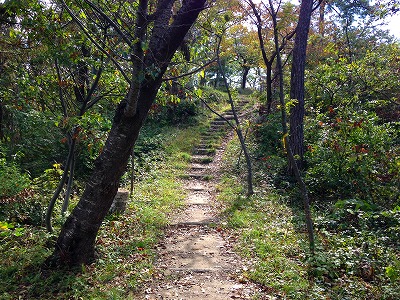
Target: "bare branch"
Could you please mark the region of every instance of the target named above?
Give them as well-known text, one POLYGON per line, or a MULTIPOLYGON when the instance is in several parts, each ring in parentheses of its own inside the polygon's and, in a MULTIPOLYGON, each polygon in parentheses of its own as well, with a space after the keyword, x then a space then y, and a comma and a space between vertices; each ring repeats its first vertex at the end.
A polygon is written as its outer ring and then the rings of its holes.
POLYGON ((115 22, 106 15, 102 10, 98 8, 95 4, 88 0, 84 0, 87 4, 105 19, 116 31, 120 36, 128 45, 131 49, 133 46, 132 42, 131 44, 131 39, 129 39, 126 35, 115 22))
POLYGON ((61 84, 62 80, 60 70, 57 59, 55 59, 55 64, 57 75, 58 83, 59 97, 61 104, 64 116, 66 117, 68 115, 66 105, 65 106, 65 101, 63 95, 61 84))
POLYGON ((184 74, 179 75, 174 77, 170 77, 164 78, 161 80, 166 81, 173 80, 181 78, 188 76, 189 76, 198 72, 205 68, 211 64, 217 61, 217 58, 215 58, 210 61, 197 68, 194 70, 184 74))
POLYGON ((130 79, 125 72, 120 64, 111 56, 109 52, 104 49, 92 36, 88 31, 85 26, 74 13, 67 5, 64 0, 62 3, 66 9, 69 14, 72 18, 82 30, 84 33, 95 46, 103 53, 109 58, 110 58, 113 63, 116 67, 121 73, 125 80, 129 83, 131 83, 130 79))

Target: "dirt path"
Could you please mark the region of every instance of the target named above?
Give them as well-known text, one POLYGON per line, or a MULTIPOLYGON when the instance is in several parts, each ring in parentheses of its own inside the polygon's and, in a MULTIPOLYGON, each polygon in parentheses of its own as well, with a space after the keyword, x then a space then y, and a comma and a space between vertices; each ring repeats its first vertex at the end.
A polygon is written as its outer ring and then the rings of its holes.
MULTIPOLYGON (((215 300, 224 299, 251 299, 260 292, 259 288, 245 280, 242 274, 248 268, 233 251, 229 234, 221 228, 219 214, 215 206, 216 189, 215 185, 218 181, 220 164, 226 141, 217 149, 211 148, 216 135, 224 129, 226 133, 226 124, 220 120, 213 120, 209 132, 203 135, 193 155, 191 168, 188 175, 184 180, 184 186, 188 191, 185 208, 175 216, 166 232, 164 240, 158 246, 158 258, 153 282, 146 288, 142 299, 211 299, 215 300)), ((224 117, 231 118, 229 113, 224 117)))

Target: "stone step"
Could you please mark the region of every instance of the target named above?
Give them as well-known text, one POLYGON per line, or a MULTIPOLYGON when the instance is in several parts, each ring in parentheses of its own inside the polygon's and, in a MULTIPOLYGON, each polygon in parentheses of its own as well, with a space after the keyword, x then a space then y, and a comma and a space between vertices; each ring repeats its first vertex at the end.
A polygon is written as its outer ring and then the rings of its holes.
POLYGON ((198 173, 190 173, 188 174, 183 176, 183 177, 187 177, 195 179, 200 180, 208 181, 212 179, 212 176, 208 174, 198 173))
POLYGON ((211 218, 210 219, 201 221, 188 221, 172 223, 171 222, 170 226, 184 227, 195 226, 208 226, 216 223, 217 222, 215 219, 211 218))
POLYGON ((234 120, 234 116, 232 115, 228 115, 230 116, 223 116, 223 118, 218 118, 214 120, 218 122, 224 122, 225 124, 227 119, 229 121, 234 120))
POLYGON ((203 166, 205 165, 196 166, 198 165, 194 166, 193 165, 190 169, 194 172, 203 172, 209 169, 203 166))
POLYGON ((225 129, 227 124, 222 125, 214 124, 216 125, 211 125, 209 129, 210 130, 212 131, 221 130, 221 131, 225 129))
POLYGON ((206 142, 208 143, 202 142, 201 142, 195 147, 198 148, 208 148, 206 149, 214 148, 214 145, 212 143, 206 142))
POLYGON ((221 119, 219 120, 217 119, 211 122, 211 126, 218 125, 226 126, 224 125, 226 125, 226 121, 222 119, 221 121, 221 119))
POLYGON ((210 127, 209 130, 209 131, 214 132, 224 132, 225 130, 224 131, 224 126, 218 126, 214 125, 210 127))
POLYGON ((201 155, 211 155, 215 154, 215 149, 205 148, 196 148, 193 152, 194 154, 201 155))
POLYGON ((201 191, 193 192, 193 191, 186 197, 185 202, 186 204, 191 205, 209 205, 210 200, 211 196, 209 192, 205 191, 201 191))
POLYGON ((204 193, 208 192, 208 188, 205 182, 204 181, 202 182, 198 181, 194 182, 193 181, 189 181, 184 186, 188 191, 196 193, 204 193))
POLYGON ((208 164, 192 163, 191 162, 190 168, 195 169, 201 169, 208 170, 210 169, 208 164))
POLYGON ((209 163, 213 161, 213 157, 212 157, 205 155, 192 155, 191 160, 192 163, 198 163, 205 164, 209 163))

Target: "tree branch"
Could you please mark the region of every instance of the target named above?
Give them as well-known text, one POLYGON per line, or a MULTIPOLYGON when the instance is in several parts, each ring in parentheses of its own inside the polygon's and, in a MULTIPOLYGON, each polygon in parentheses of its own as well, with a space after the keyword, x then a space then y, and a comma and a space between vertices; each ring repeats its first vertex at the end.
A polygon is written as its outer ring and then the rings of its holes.
POLYGON ((215 58, 210 61, 206 63, 194 70, 187 73, 176 76, 175 77, 171 77, 163 78, 162 81, 166 81, 178 79, 184 77, 189 76, 196 73, 205 68, 211 64, 217 61, 217 58, 215 58))
POLYGON ((113 63, 116 67, 121 73, 125 80, 129 83, 132 81, 130 79, 122 68, 120 64, 111 56, 109 52, 104 49, 91 35, 88 31, 85 26, 74 13, 67 5, 63 0, 61 2, 66 9, 69 14, 72 18, 82 30, 84 33, 95 46, 103 53, 109 58, 110 58, 113 63))

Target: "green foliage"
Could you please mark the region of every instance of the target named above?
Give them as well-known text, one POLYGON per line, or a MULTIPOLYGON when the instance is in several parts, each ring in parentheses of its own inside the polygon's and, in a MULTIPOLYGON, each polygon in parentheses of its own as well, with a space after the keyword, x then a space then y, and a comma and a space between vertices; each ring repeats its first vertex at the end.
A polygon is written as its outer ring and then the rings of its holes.
POLYGON ((309 285, 307 278, 307 270, 304 260, 305 253, 300 242, 302 238, 294 224, 294 215, 298 211, 292 211, 285 203, 284 198, 276 193, 265 179, 268 176, 263 164, 254 164, 255 173, 265 174, 263 178, 258 178, 258 189, 255 195, 250 198, 244 197, 245 191, 241 177, 241 173, 237 172, 236 161, 231 159, 232 153, 237 148, 238 140, 232 140, 225 155, 224 164, 225 172, 218 187, 220 191, 218 198, 225 208, 226 226, 235 232, 238 237, 236 249, 246 260, 250 260, 252 265, 249 269, 245 269, 242 274, 244 278, 261 284, 268 287, 267 294, 272 296, 293 299, 305 299, 309 285))
POLYGON ((25 111, 14 110, 10 108, 7 113, 13 116, 10 121, 15 127, 14 132, 7 133, 8 139, 6 143, 10 153, 14 155, 17 153, 20 156, 18 162, 21 168, 28 171, 32 178, 39 176, 43 171, 47 169, 56 161, 61 161, 65 154, 66 149, 61 142, 63 134, 59 129, 54 126, 54 116, 49 113, 45 113, 32 109, 25 111))
POLYGON ((242 95, 249 95, 253 94, 254 90, 253 90, 249 88, 241 89, 242 88, 238 89, 238 93, 242 95))
POLYGON ((166 101, 165 97, 170 97, 167 95, 163 95, 159 93, 157 99, 157 103, 153 105, 150 114, 150 119, 159 122, 161 122, 167 125, 171 125, 183 123, 187 123, 188 124, 196 122, 195 117, 200 113, 199 106, 199 101, 191 99, 190 97, 186 97, 183 99, 174 96, 172 100, 166 101))
POLYGON ((9 223, 4 221, 0 221, 0 237, 4 237, 7 236, 12 235, 15 237, 19 237, 23 235, 24 233, 24 228, 22 227, 16 227, 13 223, 9 223))
POLYGON ((362 112, 353 115, 347 111, 341 112, 331 109, 327 115, 322 115, 316 120, 310 123, 307 132, 309 142, 307 156, 309 166, 307 170, 306 180, 313 197, 320 199, 341 197, 341 198, 358 196, 360 199, 364 199, 374 203, 387 206, 396 205, 399 198, 399 163, 396 154, 395 133, 390 124, 379 124, 374 114, 362 112))
POLYGON ((202 87, 202 92, 203 90, 202 96, 204 100, 208 102, 206 103, 220 103, 226 101, 227 101, 228 97, 226 93, 223 91, 216 89, 208 87, 202 87))
MULTIPOLYGON (((54 164, 53 168, 45 170, 41 176, 33 179, 28 188, 13 196, 14 197, 4 198, 2 203, 0 205, 2 208, 0 215, 0 220, 5 220, 19 224, 25 224, 37 226, 42 226, 44 219, 44 212, 47 206, 49 200, 52 196, 60 180, 62 174, 61 165, 59 164, 54 164)), ((59 223, 63 221, 61 219, 57 219, 59 223)))
POLYGON ((24 173, 20 170, 15 162, 7 162, 6 158, 0 156, 0 179, 1 177, 0 186, 0 199, 14 196, 18 194, 24 190, 24 189, 28 188, 30 183, 30 179, 28 174, 24 173))
POLYGON ((392 115, 391 120, 396 120, 396 107, 399 107, 392 101, 398 98, 399 88, 397 81, 399 75, 398 71, 400 66, 399 56, 400 50, 398 43, 381 44, 376 46, 373 51, 368 50, 360 57, 356 60, 351 60, 338 54, 335 45, 329 42, 323 50, 324 55, 330 56, 307 73, 306 85, 310 98, 306 105, 318 111, 323 111, 329 106, 342 107, 348 109, 367 109, 380 111, 382 107, 387 107, 389 111, 382 112, 387 115, 392 115), (390 104, 388 107, 384 103, 390 104))
MULTIPOLYGON (((221 192, 219 198, 226 208, 227 224, 238 236, 237 250, 247 259, 252 260, 253 268, 244 272, 244 277, 271 287, 266 293, 271 296, 295 299, 396 299, 400 293, 399 284, 399 271, 398 254, 400 235, 399 208, 384 208, 366 198, 343 198, 335 201, 331 207, 329 202, 322 201, 313 194, 314 204, 313 211, 317 242, 316 252, 314 256, 307 255, 307 248, 303 217, 295 197, 291 184, 274 166, 272 162, 279 159, 276 152, 272 150, 266 160, 258 160, 253 165, 258 187, 256 195, 250 198, 245 198, 243 189, 240 184, 241 176, 234 161, 230 159, 237 148, 230 144, 226 153, 225 167, 226 172, 219 187, 221 192)), ((347 132, 346 136, 350 142, 359 143, 358 137, 364 141, 367 135, 358 131, 369 130, 369 140, 383 149, 383 153, 394 146, 390 144, 390 130, 379 131, 386 125, 371 126, 353 128, 354 122, 347 124, 344 130, 328 126, 317 135, 314 131, 309 133, 313 140, 318 141, 333 134, 324 132, 328 129, 336 132, 340 130, 357 131, 352 133, 347 132)), ((320 175, 318 180, 326 180, 327 177, 320 175)), ((320 169, 328 168, 328 162, 320 169)), ((265 131, 271 130, 266 123, 265 131)), ((334 192, 332 199, 339 196, 334 192)), ((393 203, 386 205, 393 207, 393 203)), ((238 143, 233 140, 232 144, 238 143)))
POLYGON ((377 299, 391 299, 388 295, 399 295, 400 291, 398 284, 399 265, 397 260, 400 233, 399 210, 381 210, 365 201, 351 199, 337 201, 332 212, 324 216, 320 215, 314 222, 321 242, 320 249, 311 262, 313 275, 323 283, 329 281, 335 284, 344 284, 344 289, 334 288, 331 293, 337 298, 353 295, 357 300, 360 296, 350 289, 351 284, 357 282, 361 283, 356 289, 360 294, 367 293, 377 299), (374 284, 368 288, 365 283, 374 284), (346 278, 344 283, 342 278, 346 278))
POLYGON ((47 198, 41 198, 45 194, 41 195, 35 194, 35 190, 27 190, 11 198, 7 199, 8 201, 4 203, 0 203, 1 212, 0 215, 0 219, 17 224, 22 225, 29 225, 40 226, 43 224, 44 212, 46 206, 45 199, 47 198))
POLYGON ((257 157, 261 159, 271 155, 276 155, 281 151, 282 147, 282 127, 279 113, 272 113, 267 116, 263 123, 255 125, 254 131, 254 135, 256 139, 257 147, 257 157))

